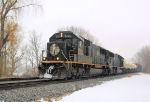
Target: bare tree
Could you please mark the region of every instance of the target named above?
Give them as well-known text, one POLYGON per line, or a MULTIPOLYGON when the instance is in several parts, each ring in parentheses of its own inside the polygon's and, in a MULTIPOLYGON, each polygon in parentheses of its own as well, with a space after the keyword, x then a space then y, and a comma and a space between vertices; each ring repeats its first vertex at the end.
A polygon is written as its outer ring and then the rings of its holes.
POLYGON ((5 25, 6 23, 5 28, 5 34, 9 34, 10 36, 9 35, 7 40, 10 42, 6 42, 4 47, 2 48, 1 52, 3 52, 3 53, 1 57, 6 60, 1 60, 3 63, 4 64, 3 73, 5 76, 7 73, 7 68, 6 70, 7 61, 8 57, 7 59, 8 53, 10 51, 6 51, 9 50, 6 48, 12 48, 14 45, 15 47, 15 45, 17 41, 15 35, 18 30, 17 31, 18 27, 18 26, 19 25, 14 22, 8 21, 5 21, 5 25))
POLYGON ((59 27, 57 31, 61 31, 66 30, 71 31, 75 34, 79 36, 81 36, 93 42, 94 44, 99 45, 100 45, 97 38, 95 38, 92 34, 88 33, 90 32, 80 27, 70 26, 68 27, 64 27, 60 28, 59 27))
POLYGON ((131 60, 133 63, 137 63, 142 64, 142 62, 140 56, 140 52, 137 52, 131 59, 131 60))
POLYGON ((22 75, 18 77, 30 77, 31 76, 33 71, 31 67, 30 57, 31 58, 32 57, 29 52, 30 52, 30 48, 28 47, 29 45, 28 44, 22 45, 22 43, 20 48, 19 46, 20 50, 19 53, 20 51, 20 53, 16 59, 17 63, 16 64, 17 69, 16 67, 15 73, 19 73, 19 75, 22 75))
MULTIPOLYGON (((18 15, 22 13, 20 12, 22 12, 24 8, 29 7, 38 8, 36 7, 40 8, 39 7, 41 8, 41 4, 40 6, 38 2, 37 1, 37 0, 1 0, 0 3, 0 76, 1 76, 3 72, 2 71, 2 66, 3 68, 2 62, 3 58, 2 57, 3 52, 2 51, 5 44, 9 41, 8 39, 10 35, 10 34, 11 33, 7 32, 6 25, 6 21, 12 20, 13 21, 19 17, 18 15)), ((15 25, 13 25, 15 28, 16 24, 18 23, 15 23, 15 25)))
POLYGON ((132 59, 133 61, 142 65, 143 71, 143 72, 150 73, 150 46, 145 46, 143 47, 136 53, 132 59))
POLYGON ((28 53, 31 53, 29 54, 30 56, 28 58, 32 66, 33 70, 33 74, 35 74, 36 76, 37 72, 37 68, 39 64, 39 62, 41 58, 42 46, 42 42, 41 37, 42 35, 37 33, 35 30, 33 30, 28 33, 30 34, 29 43, 30 43, 29 46, 30 49, 28 53))
POLYGON ((23 48, 24 50, 25 48, 24 53, 24 58, 23 56, 24 60, 25 67, 26 71, 27 69, 29 66, 28 67, 29 63, 30 56, 29 53, 30 51, 28 47, 28 44, 24 45, 23 48))
POLYGON ((19 34, 19 30, 16 30, 16 32, 14 32, 10 35, 8 39, 9 39, 9 42, 7 42, 7 47, 8 45, 7 50, 7 55, 8 59, 7 57, 7 63, 10 65, 8 65, 10 68, 10 75, 13 76, 13 74, 16 70, 18 68, 22 65, 20 64, 19 64, 23 57, 24 53, 23 54, 23 49, 21 49, 19 53, 18 53, 20 46, 21 40, 22 42, 22 36, 24 35, 19 34))

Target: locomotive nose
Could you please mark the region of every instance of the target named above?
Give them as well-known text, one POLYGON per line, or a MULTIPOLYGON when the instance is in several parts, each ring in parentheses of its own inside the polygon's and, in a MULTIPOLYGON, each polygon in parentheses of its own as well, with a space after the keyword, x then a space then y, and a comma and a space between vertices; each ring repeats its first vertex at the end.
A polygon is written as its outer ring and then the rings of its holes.
POLYGON ((45 73, 43 77, 45 78, 52 79, 52 75, 47 73, 45 73))
POLYGON ((53 60, 57 61, 61 60, 65 60, 65 57, 63 56, 66 56, 66 43, 61 41, 57 42, 51 42, 47 44, 47 50, 48 52, 47 57, 48 55, 47 59, 49 60, 53 60))
POLYGON ((54 68, 54 66, 52 64, 46 71, 46 72, 43 77, 46 78, 52 79, 53 75, 52 77, 52 71, 54 68))
POLYGON ((56 43, 50 45, 50 54, 53 56, 59 55, 58 54, 60 51, 60 46, 59 48, 58 44, 54 44, 56 43))

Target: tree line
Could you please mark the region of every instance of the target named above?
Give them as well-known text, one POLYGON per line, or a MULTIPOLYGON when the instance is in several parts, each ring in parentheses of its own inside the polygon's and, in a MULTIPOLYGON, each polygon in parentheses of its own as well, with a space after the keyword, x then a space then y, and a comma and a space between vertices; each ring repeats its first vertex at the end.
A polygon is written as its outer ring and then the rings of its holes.
POLYGON ((143 46, 134 56, 133 55, 132 62, 141 64, 142 66, 142 71, 145 73, 150 73, 150 46, 149 45, 145 45, 147 46, 143 46))
MULTIPOLYGON (((0 3, 0 76, 4 76, 8 75, 13 76, 13 75, 17 68, 18 68, 23 65, 22 59, 23 59, 25 55, 27 50, 26 50, 25 46, 23 47, 21 43, 21 42, 23 39, 22 29, 21 25, 19 25, 18 21, 17 21, 19 17, 23 16, 23 12, 27 9, 33 10, 42 9, 42 5, 37 1, 39 0, 1 0, 0 3)), ((31 47, 32 45, 32 40, 34 40, 33 35, 30 39, 31 47)), ((33 53, 34 55, 34 50, 33 53)), ((26 46, 27 48, 27 45, 26 46)))

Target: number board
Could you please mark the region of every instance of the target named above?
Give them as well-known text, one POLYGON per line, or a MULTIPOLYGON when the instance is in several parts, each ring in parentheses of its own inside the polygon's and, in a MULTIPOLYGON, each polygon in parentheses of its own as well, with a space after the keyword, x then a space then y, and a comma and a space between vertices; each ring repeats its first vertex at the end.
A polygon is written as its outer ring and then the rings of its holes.
POLYGON ((73 37, 69 34, 59 33, 60 34, 56 34, 56 38, 69 38, 73 37))

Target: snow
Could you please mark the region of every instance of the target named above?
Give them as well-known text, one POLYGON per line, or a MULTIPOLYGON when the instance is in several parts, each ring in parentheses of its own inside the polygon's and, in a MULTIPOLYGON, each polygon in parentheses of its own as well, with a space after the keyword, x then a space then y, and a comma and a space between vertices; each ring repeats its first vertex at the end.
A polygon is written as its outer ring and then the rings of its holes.
POLYGON ((63 97, 61 100, 57 101, 53 100, 53 102, 150 102, 150 76, 149 74, 139 73, 139 75, 134 75, 130 77, 126 77, 121 79, 117 79, 115 80, 104 82, 103 84, 93 87, 80 90, 73 93, 68 96, 63 97))

